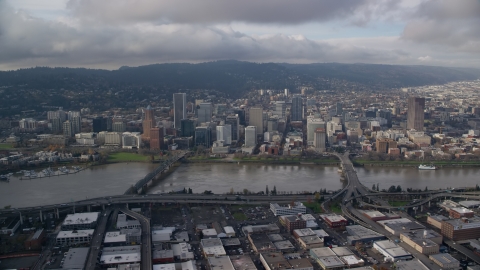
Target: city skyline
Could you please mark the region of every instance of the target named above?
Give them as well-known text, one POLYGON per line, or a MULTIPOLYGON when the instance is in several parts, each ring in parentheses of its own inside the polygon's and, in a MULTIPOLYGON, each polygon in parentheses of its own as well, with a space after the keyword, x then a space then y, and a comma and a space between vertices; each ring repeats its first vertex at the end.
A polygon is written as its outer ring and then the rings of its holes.
POLYGON ((198 2, 194 6, 181 2, 124 1, 120 3, 112 1, 95 2, 83 0, 69 1, 65 0, 47 1, 15 0, 0 1, 0 26, 3 36, 0 40, 0 71, 36 66, 60 66, 116 69, 124 65, 136 66, 157 63, 188 62, 194 63, 227 59, 261 62, 314 63, 321 62, 397 64, 404 65, 429 65, 467 67, 480 67, 478 30, 480 3, 474 0, 464 1, 459 5, 453 1, 412 0, 392 1, 308 1, 302 4, 284 1, 261 4, 255 1, 235 3, 198 2))

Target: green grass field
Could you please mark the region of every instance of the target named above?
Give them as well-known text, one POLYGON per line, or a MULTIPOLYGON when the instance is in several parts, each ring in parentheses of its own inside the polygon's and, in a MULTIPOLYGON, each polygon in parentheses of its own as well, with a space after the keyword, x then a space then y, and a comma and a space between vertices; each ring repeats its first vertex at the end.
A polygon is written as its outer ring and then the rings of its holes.
POLYGON ((110 154, 108 157, 108 161, 113 162, 141 162, 148 161, 150 157, 142 155, 133 153, 122 152, 118 152, 116 153, 110 154))
POLYGON ((244 213, 240 212, 236 212, 231 216, 233 216, 235 220, 240 221, 244 221, 248 219, 246 215, 244 213))
POLYGON ((391 206, 398 207, 399 207, 407 205, 410 202, 408 201, 390 201, 388 202, 391 206))
POLYGON ((13 145, 9 144, 0 144, 0 150, 12 149, 13 147, 13 145))
POLYGON ((330 209, 332 212, 341 214, 342 212, 341 206, 337 203, 333 204, 330 207, 330 209))

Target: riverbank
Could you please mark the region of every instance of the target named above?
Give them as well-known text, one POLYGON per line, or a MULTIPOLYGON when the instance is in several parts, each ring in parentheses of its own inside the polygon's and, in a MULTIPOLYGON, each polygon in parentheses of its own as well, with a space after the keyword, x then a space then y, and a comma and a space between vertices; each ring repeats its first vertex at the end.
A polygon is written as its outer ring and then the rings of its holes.
POLYGON ((377 166, 380 167, 417 167, 423 164, 432 164, 440 168, 476 167, 480 167, 480 161, 466 161, 462 162, 456 161, 434 161, 430 162, 420 161, 385 161, 363 160, 356 159, 352 160, 353 166, 373 167, 377 166))
POLYGON ((331 166, 336 165, 340 165, 340 161, 336 159, 303 159, 299 158, 285 159, 261 158, 254 157, 248 158, 239 159, 233 158, 234 159, 222 158, 211 158, 195 157, 191 157, 184 160, 183 163, 223 163, 250 164, 273 165, 327 165, 331 166))

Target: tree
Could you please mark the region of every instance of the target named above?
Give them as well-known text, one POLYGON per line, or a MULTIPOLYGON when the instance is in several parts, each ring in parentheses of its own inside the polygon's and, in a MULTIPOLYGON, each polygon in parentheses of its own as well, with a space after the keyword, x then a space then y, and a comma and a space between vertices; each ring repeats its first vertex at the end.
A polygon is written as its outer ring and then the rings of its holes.
POLYGON ((373 184, 372 189, 372 190, 376 190, 376 188, 375 184, 373 184))
POLYGON ((321 197, 319 192, 316 192, 315 195, 315 200, 318 202, 320 200, 320 196, 321 197))
POLYGON ((428 187, 426 186, 424 191, 428 191, 428 187))
POLYGON ((396 192, 396 188, 393 184, 388 190, 388 192, 392 193, 395 192, 396 192))
POLYGON ((188 190, 189 195, 190 194, 194 193, 193 192, 193 191, 190 187, 188 190))
POLYGON ((402 189, 400 185, 399 184, 396 188, 396 192, 402 192, 402 189))
POLYGON ((234 190, 233 187, 232 187, 229 192, 229 194, 233 195, 234 194, 234 190))
POLYGON ((247 195, 249 194, 249 190, 245 188, 244 187, 243 192, 246 196, 247 195))
POLYGON ((272 191, 272 195, 277 195, 277 192, 275 184, 274 187, 272 191))
POLYGON ((266 187, 265 194, 269 195, 267 194, 269 194, 269 189, 267 184, 266 187))

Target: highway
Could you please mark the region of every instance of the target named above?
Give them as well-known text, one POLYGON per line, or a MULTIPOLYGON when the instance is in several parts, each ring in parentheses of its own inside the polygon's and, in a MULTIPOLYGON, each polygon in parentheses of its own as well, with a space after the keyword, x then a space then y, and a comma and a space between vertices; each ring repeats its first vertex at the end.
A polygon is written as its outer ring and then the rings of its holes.
POLYGON ((98 256, 102 243, 105 233, 107 223, 109 218, 112 211, 111 209, 107 209, 101 213, 93 236, 86 264, 86 270, 95 270, 98 256))
POLYGON ((136 219, 140 222, 142 229, 142 238, 141 257, 142 265, 141 269, 152 269, 152 252, 151 237, 150 230, 151 232, 150 223, 150 219, 140 214, 130 210, 126 209, 119 210, 125 213, 125 214, 130 216, 136 219))

